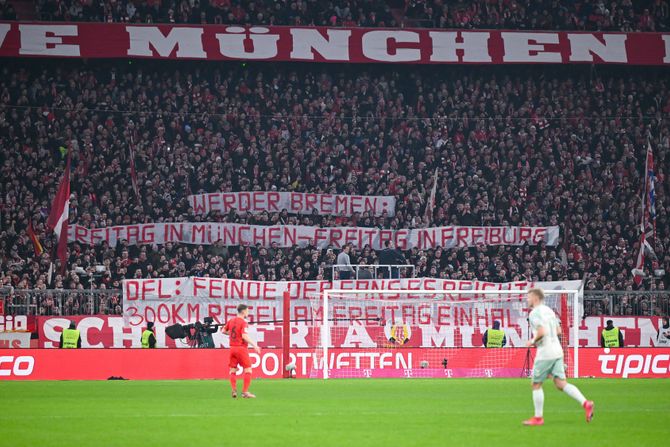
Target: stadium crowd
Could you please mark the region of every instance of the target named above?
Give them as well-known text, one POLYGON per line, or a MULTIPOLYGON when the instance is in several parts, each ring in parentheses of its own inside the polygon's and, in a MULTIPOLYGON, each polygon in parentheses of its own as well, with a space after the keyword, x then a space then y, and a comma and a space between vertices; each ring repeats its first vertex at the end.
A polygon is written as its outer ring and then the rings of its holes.
MULTIPOLYGON (((587 289, 634 290, 631 272, 638 251, 641 189, 647 137, 650 133, 656 161, 657 260, 647 268, 670 270, 670 227, 667 214, 670 93, 664 71, 620 68, 601 73, 573 67, 508 67, 500 74, 484 68, 374 67, 266 64, 183 64, 143 62, 121 65, 111 62, 17 61, 1 69, 0 88, 0 281, 6 289, 119 289, 120 279, 194 275, 267 280, 330 279, 338 249, 201 246, 170 244, 159 246, 118 246, 70 244, 67 271, 61 276, 57 260, 53 275, 48 275, 55 239, 44 226, 65 162, 65 153, 72 153, 70 221, 88 227, 167 221, 205 221, 410 228, 446 225, 561 225, 559 246, 481 247, 458 250, 411 250, 404 253, 406 260, 416 266, 416 276, 498 281, 578 279, 587 276, 587 289), (311 215, 214 213, 197 217, 185 199, 189 193, 256 190, 302 191, 397 196, 396 217, 355 216, 351 218, 311 215), (130 179, 129 146, 135 147, 140 199, 134 194, 130 179), (436 166, 439 170, 436 207, 431 217, 426 208, 436 166), (37 256, 27 232, 30 221, 45 251, 37 256)), ((367 247, 352 250, 352 263, 377 264, 379 253, 367 247)), ((646 278, 640 289, 654 290, 668 287, 668 275, 646 278)), ((642 303, 621 301, 619 314, 643 313, 642 303)), ((42 301, 38 313, 59 313, 58 303, 42 301)), ((106 313, 120 312, 118 297, 104 305, 106 313)), ((655 314, 667 311, 668 302, 656 302, 655 314)), ((587 312, 604 312, 596 302, 587 312)), ((87 299, 71 305, 83 310, 87 299)))
MULTIPOLYGON (((313 25, 336 26, 389 27, 414 26, 452 28, 559 29, 572 30, 661 31, 668 31, 670 23, 670 14, 667 0, 574 0, 568 1, 548 0, 464 0, 448 2, 444 0, 396 0, 392 1, 370 0, 134 0, 37 0, 37 11, 40 18, 46 20, 122 22, 163 23, 209 23, 267 25, 313 25)), ((7 14, 6 20, 16 19, 7 14)))
POLYGON ((17 20, 17 14, 15 9, 13 5, 5 0, 0 0, 0 20, 9 20, 7 21, 17 20))

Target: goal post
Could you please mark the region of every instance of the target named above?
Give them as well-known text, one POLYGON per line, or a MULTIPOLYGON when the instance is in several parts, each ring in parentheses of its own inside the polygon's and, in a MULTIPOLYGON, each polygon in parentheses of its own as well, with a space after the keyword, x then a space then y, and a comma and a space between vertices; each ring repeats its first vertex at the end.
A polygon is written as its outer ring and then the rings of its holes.
MULTIPOLYGON (((530 374, 535 350, 526 348, 525 341, 531 338, 525 290, 373 290, 329 289, 311 298, 315 347, 312 377, 332 378, 365 377, 523 377, 530 374), (504 346, 500 348, 490 341, 497 335, 496 326, 502 331, 504 346), (485 333, 488 346, 483 346, 485 333)), ((581 290, 545 290, 545 304, 554 310, 561 323, 566 370, 569 377, 577 377, 579 362, 579 325, 581 290)))

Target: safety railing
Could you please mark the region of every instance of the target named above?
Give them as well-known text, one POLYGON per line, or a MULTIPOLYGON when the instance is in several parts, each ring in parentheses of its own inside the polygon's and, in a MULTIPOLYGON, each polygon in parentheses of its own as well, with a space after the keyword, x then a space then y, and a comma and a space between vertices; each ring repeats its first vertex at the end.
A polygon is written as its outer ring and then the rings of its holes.
POLYGON ((670 314, 670 291, 665 290, 649 291, 615 291, 591 290, 584 293, 584 316, 597 315, 604 315, 623 316, 627 315, 636 316, 666 316, 670 314))
POLYGON ((380 279, 403 278, 413 278, 415 275, 415 266, 411 264, 392 264, 386 265, 374 264, 370 265, 366 264, 335 264, 331 266, 333 279, 347 279, 345 276, 349 277, 348 279, 380 279), (348 272, 351 274, 343 275, 342 272, 348 272))
MULTIPOLYGON (((72 290, 0 288, 0 298, 4 305, 4 313, 8 315, 81 315, 104 314, 117 315, 122 313, 123 304, 121 289, 85 289, 72 290)), ((584 311, 582 316, 608 315, 617 316, 670 316, 670 291, 615 291, 589 290, 584 293, 584 311)), ((388 277, 387 272, 395 273, 393 269, 397 268, 398 277, 414 277, 414 266, 408 265, 350 265, 354 269, 351 279, 364 279, 361 275, 362 270, 367 268, 372 278, 388 277), (403 269, 407 271, 406 275, 402 273, 403 269)), ((334 276, 337 280, 336 268, 345 266, 333 265, 334 276)))
POLYGON ((0 290, 0 298, 4 303, 4 313, 10 315, 82 315, 105 314, 122 314, 122 294, 120 289, 87 289, 67 290, 45 289, 11 289, 5 288, 0 290))

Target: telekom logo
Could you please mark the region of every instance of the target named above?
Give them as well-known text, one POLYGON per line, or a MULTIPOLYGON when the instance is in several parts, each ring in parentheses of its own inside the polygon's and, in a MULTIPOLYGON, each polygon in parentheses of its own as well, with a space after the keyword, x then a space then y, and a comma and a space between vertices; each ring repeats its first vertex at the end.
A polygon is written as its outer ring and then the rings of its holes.
POLYGON ((31 375, 33 371, 35 361, 33 356, 0 356, 0 376, 14 376, 23 377, 31 375))
POLYGON ((604 349, 605 353, 598 356, 598 359, 601 365, 601 373, 609 375, 621 375, 624 379, 631 375, 642 374, 649 374, 666 376, 670 369, 670 354, 648 354, 644 355, 640 354, 610 354, 610 349, 604 349))

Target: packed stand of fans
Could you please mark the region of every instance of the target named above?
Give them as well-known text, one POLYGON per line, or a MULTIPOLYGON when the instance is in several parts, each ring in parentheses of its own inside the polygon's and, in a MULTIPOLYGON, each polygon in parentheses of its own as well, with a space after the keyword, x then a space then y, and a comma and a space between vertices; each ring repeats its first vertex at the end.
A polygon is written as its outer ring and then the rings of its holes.
POLYGON ((400 27, 415 26, 445 28, 482 28, 640 31, 667 31, 670 26, 670 14, 667 0, 569 0, 469 0, 465 1, 425 0, 193 0, 37 0, 38 16, 45 20, 163 23, 212 23, 254 25, 297 25, 384 27, 400 27))
POLYGON ((13 5, 6 0, 0 0, 0 20, 6 20, 10 21, 18 19, 17 13, 13 5))
MULTIPOLYGON (((586 289, 633 290, 631 270, 638 250, 641 188, 647 136, 651 135, 656 161, 657 261, 647 269, 670 269, 670 229, 667 215, 670 94, 667 75, 661 70, 619 68, 599 76, 585 67, 511 67, 496 75, 490 68, 379 67, 353 68, 344 66, 135 62, 131 64, 27 61, 3 66, 0 81, 0 288, 9 289, 118 289, 123 278, 175 277, 188 275, 269 280, 328 280, 340 249, 202 246, 171 244, 159 246, 118 246, 70 244, 67 272, 60 276, 58 261, 49 277, 55 239, 44 226, 69 151, 72 155, 70 222, 92 227, 167 221, 209 221, 266 224, 345 225, 396 229, 448 225, 561 225, 560 246, 484 247, 455 250, 409 250, 404 258, 416 267, 416 276, 497 281, 587 279, 586 289), (185 199, 189 193, 254 190, 298 191, 397 196, 396 217, 291 215, 284 213, 195 215, 185 199), (134 195, 129 173, 129 145, 135 147, 141 201, 134 195), (425 212, 436 166, 440 171, 434 214, 425 212), (27 233, 30 220, 45 250, 37 257, 27 233)), ((352 264, 375 264, 380 254, 366 247, 352 250, 352 264)), ((666 289, 668 274, 644 279, 641 290, 666 289)), ((57 313, 56 305, 38 307, 41 313, 57 313)), ((118 303, 110 302, 105 311, 119 312, 118 303)), ((630 302, 631 312, 642 312, 639 304, 630 302)), ((627 301, 619 313, 629 313, 627 301)), ((654 304, 667 309, 667 301, 654 304)))
POLYGON ((573 0, 569 1, 553 0, 490 0, 458 1, 452 2, 444 0, 410 0, 405 15, 407 24, 445 28, 487 28, 555 30, 592 30, 633 32, 634 31, 667 31, 670 25, 670 14, 668 2, 664 0, 648 0, 644 1, 620 0, 611 1, 597 0, 573 0))

